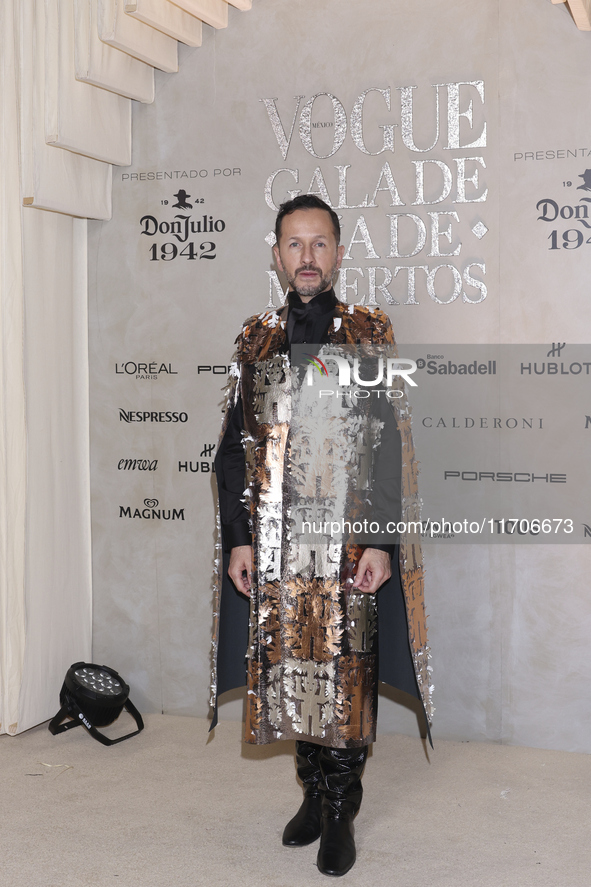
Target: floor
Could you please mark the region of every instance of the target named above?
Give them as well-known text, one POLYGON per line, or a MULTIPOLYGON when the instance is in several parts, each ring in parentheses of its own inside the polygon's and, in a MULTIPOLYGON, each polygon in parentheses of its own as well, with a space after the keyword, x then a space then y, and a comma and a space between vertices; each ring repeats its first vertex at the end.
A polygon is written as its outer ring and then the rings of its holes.
MULTIPOLYGON (((144 733, 109 748, 94 741, 82 727, 54 737, 44 724, 16 737, 0 736, 0 814, 2 818, 2 883, 10 887, 182 887, 197 885, 218 887, 314 887, 334 880, 320 874, 315 865, 317 845, 294 849, 281 846, 282 827, 300 805, 301 791, 295 779, 292 742, 258 749, 242 745, 237 721, 221 722, 209 742, 206 720, 148 714, 144 733)), ((435 741, 435 750, 427 750, 421 739, 398 735, 381 735, 366 767, 364 802, 356 822, 357 864, 339 883, 352 887, 584 887, 591 885, 590 804, 591 756, 488 744, 435 741)), ((126 713, 105 733, 124 733, 126 713)))

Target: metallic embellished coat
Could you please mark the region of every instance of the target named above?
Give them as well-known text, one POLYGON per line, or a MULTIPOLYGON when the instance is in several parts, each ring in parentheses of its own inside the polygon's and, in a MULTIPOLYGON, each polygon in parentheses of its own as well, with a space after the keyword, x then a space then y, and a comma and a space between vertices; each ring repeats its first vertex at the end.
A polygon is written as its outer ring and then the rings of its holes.
MULTIPOLYGON (((246 464, 246 494, 253 540, 253 569, 250 601, 237 593, 227 575, 228 559, 220 534, 217 547, 214 616, 212 702, 216 724, 218 695, 247 682, 245 741, 259 744, 281 739, 304 739, 338 748, 365 745, 375 740, 378 679, 420 699, 429 724, 432 712, 429 649, 427 645, 422 556, 418 537, 401 537, 391 577, 374 596, 351 589, 362 548, 351 539, 305 539, 294 530, 296 514, 317 515, 341 502, 341 517, 352 521, 360 513, 359 482, 346 468, 346 450, 358 448, 365 422, 358 410, 337 417, 339 433, 324 435, 320 444, 300 414, 293 410, 289 351, 286 345, 286 307, 280 314, 270 311, 250 318, 243 327, 227 392, 224 421, 216 463, 217 484, 224 484, 223 436, 238 397, 242 397, 246 464), (338 448, 345 452, 345 459, 334 456, 338 448), (330 452, 330 471, 325 467, 330 452)), ((394 345, 390 318, 379 310, 337 303, 325 341, 329 345, 394 345)), ((417 467, 411 433, 411 414, 405 397, 391 403, 402 444, 401 489, 401 521, 420 520, 420 504, 417 491, 417 467)))

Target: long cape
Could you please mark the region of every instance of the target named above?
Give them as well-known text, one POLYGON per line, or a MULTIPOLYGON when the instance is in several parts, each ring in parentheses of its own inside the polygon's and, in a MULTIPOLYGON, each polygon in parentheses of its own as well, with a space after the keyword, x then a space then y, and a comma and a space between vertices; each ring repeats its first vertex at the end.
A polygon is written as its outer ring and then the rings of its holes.
MULTIPOLYGON (((424 599, 424 570, 420 543, 416 534, 411 537, 402 534, 390 578, 379 590, 379 680, 418 699, 422 703, 428 728, 431 722, 433 710, 430 653, 427 641, 424 599)), ((214 710, 211 728, 217 723, 218 699, 221 694, 246 684, 245 655, 248 643, 249 603, 247 598, 237 593, 228 575, 229 552, 224 551, 220 521, 218 511, 214 593, 214 624, 212 650, 211 704, 214 710)), ((215 463, 218 486, 224 486, 224 465, 223 454, 224 434, 241 390, 241 363, 265 359, 285 348, 285 320, 287 312, 284 308, 280 315, 271 310, 247 320, 237 341, 238 349, 226 393, 223 423, 215 463)), ((379 310, 336 303, 326 342, 345 345, 362 343, 395 344, 389 317, 379 310)), ((392 404, 402 443, 402 521, 420 521, 420 503, 417 484, 418 466, 412 441, 410 408, 406 396, 392 404)))

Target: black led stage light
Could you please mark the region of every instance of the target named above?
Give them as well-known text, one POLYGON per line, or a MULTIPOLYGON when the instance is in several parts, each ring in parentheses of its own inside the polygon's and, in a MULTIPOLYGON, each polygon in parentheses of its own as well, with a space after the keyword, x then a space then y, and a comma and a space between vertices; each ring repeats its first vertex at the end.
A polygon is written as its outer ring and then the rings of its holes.
POLYGON ((111 668, 90 663, 79 662, 72 665, 68 671, 60 692, 60 710, 50 722, 48 728, 54 735, 81 725, 97 740, 103 744, 109 746, 136 735, 143 730, 144 724, 140 714, 128 698, 130 689, 118 673, 111 668), (100 733, 96 728, 110 725, 118 718, 124 708, 131 714, 135 721, 138 729, 119 738, 111 739, 100 733), (66 718, 71 719, 62 724, 66 718))

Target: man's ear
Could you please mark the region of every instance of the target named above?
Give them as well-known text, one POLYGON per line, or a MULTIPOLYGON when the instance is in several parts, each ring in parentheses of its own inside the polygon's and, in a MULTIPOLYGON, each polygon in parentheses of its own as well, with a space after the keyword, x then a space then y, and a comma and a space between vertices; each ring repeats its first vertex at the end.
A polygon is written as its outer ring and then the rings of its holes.
POLYGON ((339 270, 344 256, 345 250, 345 246, 341 244, 337 249, 337 260, 336 269, 339 270))
POLYGON ((273 249, 277 265, 280 271, 284 271, 284 270, 280 257, 279 249, 278 246, 274 246, 273 249))

